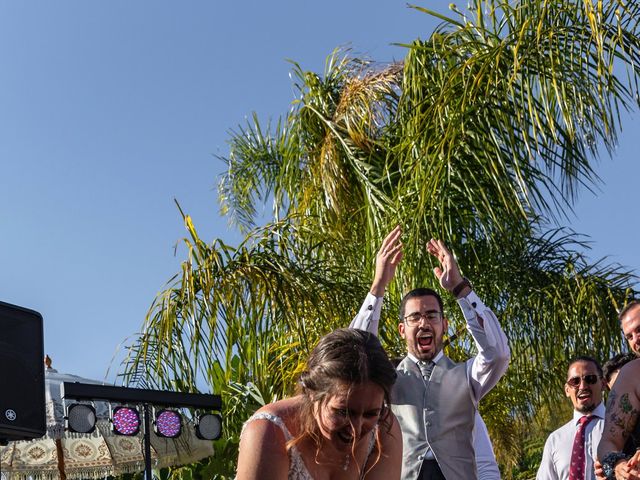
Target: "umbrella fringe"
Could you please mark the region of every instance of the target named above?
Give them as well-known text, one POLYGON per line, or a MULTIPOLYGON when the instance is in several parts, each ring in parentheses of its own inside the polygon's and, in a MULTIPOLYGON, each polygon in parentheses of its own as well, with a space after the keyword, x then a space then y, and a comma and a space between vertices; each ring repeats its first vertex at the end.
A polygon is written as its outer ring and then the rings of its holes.
MULTIPOLYGON (((131 464, 123 466, 113 467, 105 467, 98 470, 94 468, 74 468, 70 471, 66 471, 67 480, 96 480, 103 479, 109 476, 134 473, 144 470, 144 462, 137 464, 131 464)), ((41 471, 35 470, 23 470, 19 472, 2 472, 0 479, 3 480, 59 480, 59 473, 56 471, 51 471, 45 472, 41 471)))
MULTIPOLYGON (((110 419, 110 404, 100 401, 90 402, 96 409, 96 429, 90 434, 70 432, 65 427, 65 402, 62 397, 62 383, 66 381, 86 381, 78 377, 60 374, 49 368, 45 373, 47 392, 47 431, 44 437, 26 441, 13 441, 0 449, 0 480, 56 480, 60 478, 59 469, 63 463, 67 480, 96 480, 111 476, 144 471, 143 441, 141 433, 133 437, 121 437, 112 431, 110 419), (57 462, 59 453, 64 454, 64 462, 57 462)), ((182 433, 178 439, 172 440, 159 437, 151 431, 151 464, 154 469, 191 463, 214 454, 213 442, 196 439, 192 420, 185 418, 182 433)), ((86 383, 98 383, 90 380, 86 383)))
POLYGON ((47 427, 47 431, 46 435, 51 438, 55 439, 59 439, 63 437, 65 432, 65 428, 64 425, 59 424, 55 424, 53 425, 48 425, 47 427))

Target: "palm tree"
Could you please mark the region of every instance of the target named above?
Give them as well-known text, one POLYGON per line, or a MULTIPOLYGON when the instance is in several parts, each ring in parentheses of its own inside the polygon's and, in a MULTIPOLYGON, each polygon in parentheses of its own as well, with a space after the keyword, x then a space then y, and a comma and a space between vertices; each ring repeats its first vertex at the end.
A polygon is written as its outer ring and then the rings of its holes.
MULTIPOLYGON (((602 150, 612 152, 620 125, 619 110, 631 108, 637 97, 640 2, 602 1, 474 1, 466 13, 452 6, 454 17, 414 7, 443 21, 429 38, 408 43, 404 62, 383 66, 339 50, 330 55, 322 76, 293 66, 298 97, 288 114, 275 125, 262 126, 257 117, 231 135, 227 172, 219 184, 222 209, 248 236, 236 249, 216 240, 210 246, 201 241, 189 217, 183 214, 189 233, 189 255, 181 270, 154 302, 138 342, 132 347, 128 375, 190 390, 204 384, 222 393, 232 412, 225 427, 236 442, 241 422, 256 405, 286 395, 309 348, 322 333, 348 322, 365 295, 379 241, 395 224, 403 225, 405 258, 388 296, 381 335, 391 353, 403 350, 395 332, 394 309, 406 288, 434 283, 423 243, 432 236, 442 238, 454 249, 462 268, 501 319, 511 343, 513 360, 507 376, 482 405, 506 475, 527 445, 506 437, 522 428, 522 420, 553 407, 568 357, 588 352, 603 359, 623 347, 615 312, 632 292, 633 275, 620 266, 586 260, 587 241, 561 224, 568 219, 580 187, 590 188, 598 179, 592 166, 602 150), (273 223, 256 230, 256 205, 267 201, 273 204, 273 223)), ((472 354, 472 342, 462 334, 448 346, 448 354, 458 360, 472 354)), ((462 319, 453 317, 451 335, 462 325, 462 319)))

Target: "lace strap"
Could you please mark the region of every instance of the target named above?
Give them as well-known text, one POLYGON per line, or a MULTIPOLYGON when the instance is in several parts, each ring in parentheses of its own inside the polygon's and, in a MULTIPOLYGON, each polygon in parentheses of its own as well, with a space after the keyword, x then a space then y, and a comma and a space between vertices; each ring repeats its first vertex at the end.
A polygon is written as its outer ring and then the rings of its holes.
MULTIPOLYGON (((309 473, 299 451, 298 451, 295 446, 290 448, 288 453, 290 460, 290 465, 288 477, 288 480, 313 480, 313 477, 309 473)), ((252 421, 264 419, 276 424, 282 431, 285 437, 286 442, 290 441, 293 437, 286 426, 283 420, 278 416, 265 412, 260 412, 253 415, 247 420, 243 426, 243 431, 247 424, 252 421)))
POLYGON ((378 433, 379 425, 376 425, 372 431, 369 445, 369 449, 367 455, 367 459, 371 454, 373 450, 376 443, 377 433, 378 433))
POLYGON ((253 415, 247 420, 243 426, 242 431, 243 432, 249 422, 256 420, 260 420, 264 419, 269 421, 275 424, 282 430, 285 437, 285 441, 288 442, 293 438, 285 424, 283 420, 279 417, 275 415, 265 412, 258 412, 253 415))
POLYGON ((374 429, 373 429, 371 433, 371 437, 369 442, 369 446, 366 458, 360 475, 359 480, 363 480, 367 471, 366 466, 373 451, 376 443, 376 439, 379 426, 380 425, 376 425, 374 429))

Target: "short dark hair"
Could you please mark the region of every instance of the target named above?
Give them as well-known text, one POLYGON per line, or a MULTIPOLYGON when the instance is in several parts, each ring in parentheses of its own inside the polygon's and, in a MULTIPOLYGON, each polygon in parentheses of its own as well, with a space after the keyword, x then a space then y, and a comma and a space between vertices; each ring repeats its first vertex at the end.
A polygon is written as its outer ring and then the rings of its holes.
POLYGON ((627 363, 637 358, 634 353, 620 353, 607 360, 603 365, 604 377, 608 383, 615 372, 619 370, 627 363))
POLYGON ((623 309, 620 312, 618 316, 619 321, 622 322, 623 317, 631 310, 638 306, 640 306, 640 300, 631 300, 631 301, 627 303, 623 309))
POLYGON ((574 364, 581 361, 585 362, 589 362, 593 363, 596 367, 599 376, 603 378, 603 370, 599 362, 594 358, 590 356, 585 355, 581 355, 574 358, 570 361, 567 368, 567 372, 574 364))
POLYGON ((438 303, 440 311, 444 311, 443 301, 439 294, 434 290, 430 288, 422 287, 411 290, 405 294, 401 301, 400 308, 399 312, 400 322, 404 322, 406 304, 409 299, 415 298, 429 296, 435 297, 438 303))

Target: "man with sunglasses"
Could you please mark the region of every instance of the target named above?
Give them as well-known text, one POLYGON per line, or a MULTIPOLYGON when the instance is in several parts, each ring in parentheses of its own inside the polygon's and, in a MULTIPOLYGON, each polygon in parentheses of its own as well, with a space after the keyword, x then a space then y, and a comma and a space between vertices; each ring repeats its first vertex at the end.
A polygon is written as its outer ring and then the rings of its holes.
POLYGON ((566 382, 564 388, 566 396, 571 399, 574 410, 573 418, 564 425, 550 434, 545 444, 541 463, 535 479, 539 480, 595 480, 595 461, 597 457, 597 449, 602 435, 604 424, 605 409, 602 399, 604 384, 602 368, 596 360, 587 356, 581 356, 572 360, 569 364, 566 382))
MULTIPOLYGON (((478 480, 478 472, 473 441, 478 401, 497 383, 508 367, 510 353, 506 337, 493 313, 487 308, 473 291, 470 282, 462 277, 455 259, 442 242, 432 239, 427 244, 427 251, 439 261, 440 266, 433 271, 441 287, 453 294, 462 310, 468 329, 476 343, 479 355, 462 363, 455 363, 443 354, 444 334, 448 328, 448 321, 444 314, 442 298, 435 290, 420 287, 407 293, 401 301, 398 329, 407 346, 408 354, 397 367, 398 377, 391 394, 392 408, 399 421, 403 435, 403 455, 402 478, 406 480, 478 480)), ((402 257, 401 229, 397 226, 384 240, 376 258, 376 271, 370 291, 358 314, 351 324, 351 328, 360 328, 377 334, 384 293, 402 257)), ((488 435, 478 427, 477 436, 488 435)), ((490 442, 487 448, 492 458, 490 442)))

